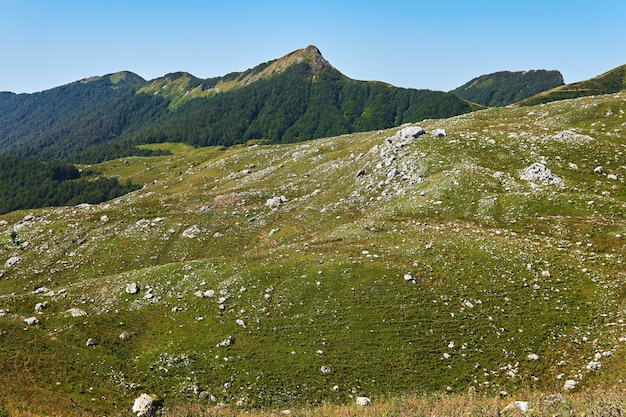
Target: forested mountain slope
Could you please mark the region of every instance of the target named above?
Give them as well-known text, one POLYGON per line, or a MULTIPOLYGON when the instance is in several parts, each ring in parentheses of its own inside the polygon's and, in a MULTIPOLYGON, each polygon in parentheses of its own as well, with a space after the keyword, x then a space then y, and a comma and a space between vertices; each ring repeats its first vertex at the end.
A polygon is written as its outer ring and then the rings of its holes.
POLYGON ((455 95, 473 102, 492 107, 502 107, 522 100, 542 92, 564 84, 563 77, 559 71, 536 70, 518 72, 504 71, 494 73, 481 76, 473 79, 467 83, 451 91, 455 95))

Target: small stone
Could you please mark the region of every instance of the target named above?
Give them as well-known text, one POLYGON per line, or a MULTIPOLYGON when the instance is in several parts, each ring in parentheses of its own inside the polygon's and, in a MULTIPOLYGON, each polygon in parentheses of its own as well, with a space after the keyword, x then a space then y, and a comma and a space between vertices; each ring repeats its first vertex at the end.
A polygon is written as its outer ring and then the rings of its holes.
POLYGON ((96 346, 97 343, 96 342, 93 338, 89 338, 86 342, 86 346, 96 346))
POLYGON ((130 283, 129 282, 126 286, 125 292, 132 295, 136 294, 140 291, 140 287, 134 282, 130 283))
POLYGON ((367 397, 357 397, 356 400, 356 405, 361 406, 370 406, 371 404, 371 399, 367 397))
POLYGON ((35 317, 31 317, 24 319, 24 322, 28 325, 35 325, 39 323, 39 320, 35 317))
POLYGON ((18 256, 12 256, 14 257, 10 257, 5 263, 5 267, 9 268, 19 263, 22 259, 18 256))
POLYGON ((564 390, 568 391, 571 390, 575 389, 576 385, 577 385, 577 381, 573 380, 569 379, 571 380, 566 380, 565 384, 564 385, 564 390))

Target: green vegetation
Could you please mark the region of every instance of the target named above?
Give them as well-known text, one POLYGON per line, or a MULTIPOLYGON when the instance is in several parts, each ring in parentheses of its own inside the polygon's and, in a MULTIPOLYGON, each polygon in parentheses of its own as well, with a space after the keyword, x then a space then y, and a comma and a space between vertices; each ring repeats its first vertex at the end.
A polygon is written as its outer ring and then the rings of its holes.
POLYGON ((136 145, 166 142, 182 142, 194 146, 224 145, 229 146, 259 140, 269 143, 287 143, 355 132, 387 128, 428 118, 448 117, 473 111, 476 106, 451 94, 432 91, 396 88, 382 83, 350 80, 327 63, 316 48, 309 47, 243 72, 202 80, 185 73, 173 73, 149 82, 131 73, 120 73, 81 81, 36 94, 0 93, 0 148, 3 154, 33 157, 42 160, 62 160, 78 163, 95 163, 127 156, 161 155, 167 151, 151 151, 136 145))
POLYGON ((626 65, 624 65, 609 71, 597 77, 587 80, 561 86, 541 93, 522 101, 518 104, 522 106, 531 106, 559 100, 570 99, 595 95, 611 94, 626 90, 626 65))
POLYGON ((530 71, 516 72, 504 71, 480 76, 457 88, 450 92, 461 98, 490 107, 502 107, 522 100, 542 92, 564 84, 562 76, 559 71, 535 70, 530 71))
POLYGON ((49 162, 43 163, 33 159, 0 155, 0 214, 22 209, 28 209, 52 206, 75 205, 81 203, 98 203, 113 199, 138 188, 129 181, 124 184, 120 184, 117 178, 88 178, 88 173, 81 173, 75 166, 57 162, 49 162))
POLYGON ((0 405, 12 415, 128 415, 134 398, 144 392, 161 397, 169 415, 265 415, 288 407, 301 415, 435 415, 496 415, 510 399, 528 399, 537 414, 575 415, 576 410, 601 415, 623 405, 624 349, 626 234, 624 164, 624 99, 622 94, 562 101, 531 108, 494 108, 447 119, 422 121, 427 134, 404 142, 396 134, 401 129, 362 132, 292 144, 258 144, 201 148, 173 142, 146 144, 144 150, 172 153, 164 156, 128 157, 92 166, 89 170, 146 184, 142 188, 105 204, 16 211, 0 217, 0 405), (526 167, 543 162, 565 185, 541 185, 519 178, 526 167), (374 407, 357 411, 351 405, 360 394, 373 398, 374 407), (562 402, 548 404, 540 393, 562 394, 562 402), (566 380, 577 381, 573 394, 563 388, 566 380), (140 286, 137 295, 125 292, 129 282, 140 286), (445 129, 446 137, 430 135, 436 129, 445 129), (600 162, 608 175, 593 173, 600 162), (267 200, 284 195, 273 208, 267 200), (25 324, 28 317, 37 317, 38 324, 25 324), (605 401, 587 402, 594 394, 605 401))

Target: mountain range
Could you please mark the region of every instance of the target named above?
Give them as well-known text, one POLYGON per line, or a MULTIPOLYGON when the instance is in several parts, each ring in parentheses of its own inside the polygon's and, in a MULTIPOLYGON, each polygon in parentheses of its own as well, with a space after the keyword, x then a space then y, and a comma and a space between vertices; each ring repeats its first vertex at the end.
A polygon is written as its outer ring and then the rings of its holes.
POLYGON ((294 142, 322 137, 391 127, 428 118, 440 118, 466 113, 479 107, 449 93, 397 88, 384 83, 357 81, 343 75, 326 61, 316 47, 310 46, 246 71, 203 80, 186 73, 173 73, 149 82, 129 72, 90 78, 40 93, 19 95, 8 93, 0 93, 0 147, 3 153, 34 157, 45 160, 58 159, 76 162, 94 162, 132 154, 142 154, 135 148, 136 144, 171 141, 185 142, 194 146, 231 145, 256 140, 278 143, 294 142))

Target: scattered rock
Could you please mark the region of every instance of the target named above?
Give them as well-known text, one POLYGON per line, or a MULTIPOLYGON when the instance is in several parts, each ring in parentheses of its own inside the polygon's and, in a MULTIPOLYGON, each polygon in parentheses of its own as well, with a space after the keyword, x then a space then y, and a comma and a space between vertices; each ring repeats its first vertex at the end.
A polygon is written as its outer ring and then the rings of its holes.
POLYGON ((569 379, 571 380, 566 380, 563 388, 567 391, 575 389, 577 382, 576 380, 573 380, 569 379))
POLYGON ((129 282, 126 286, 125 292, 132 295, 136 294, 140 291, 140 287, 134 282, 130 283, 129 282))
POLYGON ((568 141, 589 141, 594 140, 593 138, 589 136, 576 133, 570 130, 566 130, 558 133, 554 136, 558 139, 568 141))
POLYGON ((596 166, 598 167, 594 168, 594 173, 606 176, 607 174, 607 173, 602 166, 596 166))
POLYGON ((265 205, 271 208, 277 208, 287 202, 287 199, 283 196, 279 196, 268 199, 265 204, 265 205))
POLYGON ((416 126, 410 126, 402 129, 396 133, 395 137, 402 140, 410 140, 418 137, 425 134, 426 132, 422 127, 416 126))
POLYGON ((47 302, 43 302, 45 303, 37 303, 35 306, 35 311, 40 311, 44 310, 47 306, 47 302))
POLYGON ((246 328, 246 326, 243 320, 239 319, 236 319, 236 324, 237 324, 242 327, 245 328, 246 328))
POLYGON ((28 325, 35 325, 39 323, 39 320, 35 317, 31 317, 24 319, 24 322, 28 325))
POLYGON ((129 340, 131 336, 131 334, 127 332, 122 332, 119 336, 120 339, 126 341, 124 340, 129 340))
POLYGON ((76 308, 71 308, 65 312, 65 315, 73 317, 76 317, 87 316, 87 313, 84 311, 80 309, 76 308))
POLYGON ((552 173, 546 166, 540 163, 535 163, 525 169, 521 175, 520 179, 533 182, 538 182, 544 185, 553 185, 564 186, 563 181, 552 173))
POLYGON ((9 268, 19 263, 22 259, 18 256, 12 256, 14 257, 10 257, 5 263, 5 267, 9 268))
POLYGON ((90 347, 95 346, 96 346, 97 343, 96 342, 93 338, 88 338, 88 340, 86 342, 86 346, 90 347))
POLYGON ((367 397, 357 397, 356 400, 356 405, 361 406, 370 406, 371 404, 371 399, 367 397))
POLYGON ((132 412, 137 414, 137 417, 150 417, 155 416, 162 404, 160 400, 156 396, 143 393, 135 400, 132 408, 132 412))
POLYGON ((504 172, 500 171, 498 171, 493 174, 493 178, 500 179, 504 177, 505 176, 504 172))
POLYGON ((526 401, 516 401, 514 402, 509 404, 501 410, 503 411, 501 412, 505 412, 518 410, 524 413, 528 411, 528 402, 526 401))
POLYGON ((601 364, 600 362, 596 361, 592 361, 587 364, 586 369, 593 371, 600 369, 602 365, 601 364))
POLYGON ((234 345, 235 341, 235 338, 232 336, 227 336, 229 337, 225 339, 216 345, 216 347, 225 347, 234 345))
POLYGON ((198 225, 193 225, 182 232, 182 237, 193 239, 201 232, 201 230, 198 225))
POLYGON ((436 129, 432 131, 431 134, 434 137, 446 137, 447 135, 445 129, 436 129))
POLYGON ((529 354, 528 356, 527 354, 527 359, 531 361, 539 361, 539 356, 536 354, 529 354))
POLYGON ((331 373, 332 371, 332 369, 328 366, 322 366, 320 369, 322 373, 331 373))

